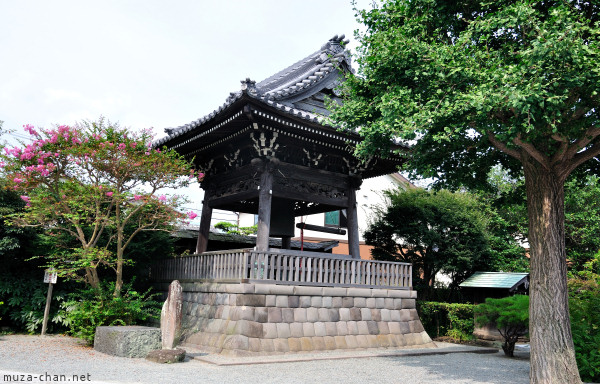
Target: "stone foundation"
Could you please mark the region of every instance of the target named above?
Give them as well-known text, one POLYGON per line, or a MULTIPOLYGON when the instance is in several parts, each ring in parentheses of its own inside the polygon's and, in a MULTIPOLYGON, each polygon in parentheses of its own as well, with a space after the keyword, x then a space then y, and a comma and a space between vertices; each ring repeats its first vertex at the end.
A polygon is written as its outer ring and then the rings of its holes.
POLYGON ((343 349, 385 348, 423 345, 431 342, 421 323, 415 308, 416 291, 357 288, 321 287, 262 284, 183 283, 183 345, 196 346, 210 352, 238 355, 273 354, 308 351, 343 349))

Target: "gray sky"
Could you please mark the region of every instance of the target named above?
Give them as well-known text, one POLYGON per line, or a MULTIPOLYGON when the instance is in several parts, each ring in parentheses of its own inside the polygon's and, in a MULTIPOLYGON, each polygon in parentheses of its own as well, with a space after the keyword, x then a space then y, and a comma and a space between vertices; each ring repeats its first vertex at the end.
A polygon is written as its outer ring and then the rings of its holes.
MULTIPOLYGON (((183 0, 51 0, 0 0, 0 120, 4 121, 3 129, 15 130, 17 135, 25 137, 24 124, 48 128, 55 124, 71 124, 86 119, 95 120, 101 115, 136 130, 153 127, 158 138, 164 135, 163 128, 183 125, 206 115, 224 103, 229 93, 240 89, 240 80, 247 78, 260 81, 316 51, 334 35, 345 34, 351 41, 349 49, 356 48, 352 33, 360 26, 356 21, 350 0, 233 0, 229 1, 183 0)), ((187 207, 198 212, 201 205, 202 193, 197 187, 191 187, 184 192, 191 200, 187 207)), ((371 0, 358 0, 359 7, 369 7, 371 0)))
MULTIPOLYGON (((82 0, 22 1, 0 0, 0 120, 4 120, 4 127, 23 135, 22 124, 48 128, 54 124, 70 124, 85 119, 96 119, 101 115, 134 129, 154 127, 159 137, 164 135, 163 128, 180 126, 207 114, 224 102, 230 92, 239 90, 241 79, 248 77, 259 81, 315 51, 335 34, 344 34, 353 40, 353 31, 359 27, 349 0, 308 0, 196 1, 118 0, 86 1, 82 0)), ((370 1, 359 1, 360 5, 368 6, 370 1)), ((352 40, 350 48, 356 47, 352 40)))

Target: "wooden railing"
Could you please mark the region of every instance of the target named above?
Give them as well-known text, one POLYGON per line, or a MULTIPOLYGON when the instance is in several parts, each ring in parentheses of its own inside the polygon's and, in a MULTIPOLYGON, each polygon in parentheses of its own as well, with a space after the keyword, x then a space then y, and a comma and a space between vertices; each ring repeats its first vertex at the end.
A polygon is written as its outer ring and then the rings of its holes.
POLYGON ((243 249, 212 252, 162 260, 152 267, 151 276, 154 281, 170 281, 175 279, 193 281, 244 282, 322 286, 408 289, 412 287, 412 265, 408 263, 387 262, 357 259, 353 259, 348 256, 274 249, 265 252, 243 249))

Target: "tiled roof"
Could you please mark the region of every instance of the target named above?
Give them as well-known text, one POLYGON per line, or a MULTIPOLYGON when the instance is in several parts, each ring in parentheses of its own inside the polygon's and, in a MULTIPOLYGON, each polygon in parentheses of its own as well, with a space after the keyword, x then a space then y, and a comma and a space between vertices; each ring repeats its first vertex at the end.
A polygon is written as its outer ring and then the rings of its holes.
POLYGON ((494 272, 476 272, 462 283, 461 282, 460 287, 487 288, 494 288, 511 289, 520 283, 530 275, 527 273, 516 273, 494 272))
POLYGON ((327 87, 331 88, 339 76, 339 69, 350 71, 350 54, 344 47, 350 40, 344 40, 345 35, 336 35, 321 47, 321 49, 281 71, 258 83, 248 78, 242 81, 241 91, 231 93, 223 105, 204 117, 182 126, 175 128, 166 128, 165 131, 168 135, 153 144, 159 146, 208 122, 228 107, 245 95, 260 101, 285 113, 313 122, 322 122, 322 118, 311 111, 298 108, 290 101, 300 95, 305 96, 311 93, 315 93, 327 87))

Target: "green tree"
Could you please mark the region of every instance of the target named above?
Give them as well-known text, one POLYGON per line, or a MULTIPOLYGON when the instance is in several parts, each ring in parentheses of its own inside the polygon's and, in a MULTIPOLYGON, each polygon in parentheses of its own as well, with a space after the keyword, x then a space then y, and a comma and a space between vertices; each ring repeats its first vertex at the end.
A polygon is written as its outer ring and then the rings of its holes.
POLYGON ((366 242, 374 246, 372 253, 375 260, 384 260, 408 262, 413 263, 413 285, 419 289, 423 297, 430 297, 434 286, 437 272, 443 272, 451 276, 452 280, 449 288, 454 289, 471 274, 475 271, 493 269, 499 256, 508 258, 507 249, 515 249, 523 258, 523 250, 507 241, 512 241, 510 237, 502 239, 502 233, 492 236, 489 231, 490 218, 494 213, 473 195, 466 193, 453 193, 443 190, 435 192, 421 189, 404 190, 388 191, 385 195, 388 201, 385 206, 374 207, 373 220, 364 234, 366 242), (492 249, 491 239, 499 249, 492 249))
POLYGON ((499 299, 487 298, 484 303, 477 305, 474 310, 477 325, 482 326, 489 324, 494 324, 502 336, 504 340, 502 347, 506 356, 513 357, 515 345, 519 337, 526 335, 528 333, 529 317, 529 296, 525 295, 516 295, 499 299))
POLYGON ((569 262, 569 268, 574 271, 580 271, 585 269, 585 264, 594 259, 594 257, 600 250, 600 199, 597 197, 600 196, 600 179, 596 176, 592 175, 581 180, 573 179, 568 181, 565 186, 565 230, 566 252, 567 258, 569 262))
POLYGON ((412 144, 408 167, 425 177, 433 177, 454 187, 485 185, 489 167, 498 164, 512 170, 522 169, 525 179, 528 211, 531 276, 530 296, 531 383, 580 383, 569 322, 564 234, 564 184, 569 174, 600 154, 599 96, 600 80, 600 15, 598 2, 571 0, 542 1, 522 0, 484 1, 388 0, 375 9, 357 12, 367 30, 357 36, 361 44, 358 50, 359 75, 348 78, 343 88, 345 103, 333 112, 332 121, 345 129, 358 129, 364 139, 356 152, 368 156, 389 149, 390 139, 402 139, 412 144))
POLYGON ((174 152, 151 148, 151 132, 133 133, 101 118, 98 122, 85 122, 75 127, 61 126, 54 129, 36 131, 31 125, 24 128, 33 138, 31 143, 12 148, 4 148, 4 171, 10 187, 19 193, 26 204, 26 210, 13 216, 13 221, 22 226, 42 226, 48 235, 55 236, 57 241, 63 236, 77 242, 77 247, 59 248, 51 254, 50 264, 56 267, 63 275, 81 279, 95 289, 100 289, 99 266, 107 266, 115 271, 114 296, 119 297, 123 284, 123 267, 132 262, 124 253, 132 240, 142 231, 168 229, 184 216, 176 210, 184 200, 178 196, 169 197, 157 194, 161 189, 185 187, 196 176, 190 164, 174 152))

